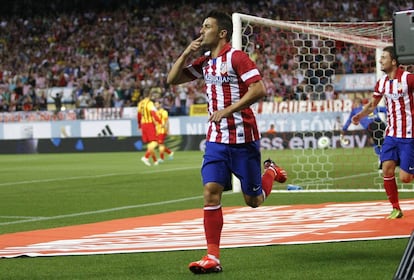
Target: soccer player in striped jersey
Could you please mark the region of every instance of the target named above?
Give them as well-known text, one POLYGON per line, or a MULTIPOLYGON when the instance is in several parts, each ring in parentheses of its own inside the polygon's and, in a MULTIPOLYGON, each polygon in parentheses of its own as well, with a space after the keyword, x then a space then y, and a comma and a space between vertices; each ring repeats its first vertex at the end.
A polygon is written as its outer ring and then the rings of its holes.
POLYGON ((220 260, 220 241, 223 224, 223 219, 221 199, 223 191, 231 188, 232 173, 240 179, 241 187, 246 204, 254 208, 260 206, 271 192, 274 181, 285 182, 287 178, 286 172, 269 159, 265 161, 263 176, 261 171, 260 136, 257 125, 255 115, 250 106, 266 95, 266 90, 261 75, 254 62, 242 51, 234 49, 230 44, 233 29, 231 17, 221 12, 213 11, 204 19, 200 32, 200 36, 189 44, 173 65, 167 77, 167 84, 180 84, 200 78, 204 78, 208 105, 208 129, 206 135, 206 144, 201 171, 204 188, 204 228, 207 245, 207 254, 201 260, 189 263, 189 269, 196 274, 222 271, 220 260), (192 55, 202 50, 207 50, 204 54, 187 64, 192 55))
POLYGON ((399 176, 402 183, 410 183, 414 178, 414 124, 413 120, 414 112, 414 74, 410 73, 399 67, 398 60, 393 46, 384 47, 380 60, 381 70, 386 74, 378 80, 375 86, 373 96, 368 104, 364 107, 362 111, 353 117, 353 123, 358 124, 362 118, 373 112, 383 97, 385 98, 385 103, 387 110, 387 127, 385 133, 385 139, 382 147, 380 159, 382 163, 384 186, 387 196, 393 208, 391 214, 386 218, 391 219, 395 219, 403 217, 403 213, 399 205, 398 190, 395 177, 395 170, 398 165, 400 166, 399 176))
POLYGON ((158 162, 163 162, 165 158, 165 153, 167 153, 168 154, 170 159, 173 159, 174 152, 169 149, 165 144, 165 140, 169 132, 169 116, 168 111, 167 111, 161 106, 161 102, 157 100, 154 103, 154 104, 157 110, 157 114, 161 122, 156 124, 156 129, 158 146, 160 159, 159 158, 158 162))
POLYGON ((153 102, 150 98, 151 96, 151 91, 150 94, 146 96, 138 103, 137 108, 137 115, 138 127, 142 132, 142 141, 147 144, 147 149, 145 155, 141 159, 142 162, 148 166, 152 166, 148 157, 152 157, 154 164, 157 166, 158 162, 156 158, 155 149, 158 144, 157 140, 156 127, 156 123, 160 123, 161 121, 158 116, 156 111, 157 111, 153 102))

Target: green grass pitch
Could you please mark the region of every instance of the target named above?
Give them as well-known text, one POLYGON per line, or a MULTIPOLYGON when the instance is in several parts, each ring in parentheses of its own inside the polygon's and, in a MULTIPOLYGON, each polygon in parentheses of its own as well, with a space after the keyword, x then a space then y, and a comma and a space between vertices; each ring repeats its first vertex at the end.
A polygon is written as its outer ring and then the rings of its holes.
MULTIPOLYGON (((0 155, 1 180, 0 185, 0 234, 57 227, 147 215, 202 207, 202 190, 200 174, 202 151, 181 152, 177 151, 173 161, 167 161, 160 166, 148 167, 139 161, 143 153, 125 153, 0 155)), ((165 279, 261 279, 392 279, 409 239, 395 239, 393 240, 347 242, 305 245, 282 245, 229 249, 223 249, 222 256, 224 272, 216 275, 200 276, 192 275, 187 268, 188 263, 201 257, 206 252, 202 250, 167 252, 80 256, 49 257, 0 259, 0 279, 165 279)), ((378 176, 375 169, 376 159, 372 154, 372 149, 344 150, 324 150, 332 164, 328 175, 332 177, 332 189, 352 188, 363 189, 377 188, 374 178, 378 176)), ((265 205, 303 204, 376 200, 386 200, 385 192, 324 192, 320 193, 306 192, 278 192, 271 195, 265 205)), ((263 158, 271 157, 289 171, 289 180, 300 179, 301 174, 305 174, 307 181, 317 180, 318 164, 327 157, 313 154, 309 156, 304 155, 307 151, 273 151, 262 151, 263 158), (300 169, 302 161, 306 169, 300 169)), ((223 197, 223 206, 244 206, 241 193, 229 193, 223 197)), ((400 198, 411 198, 413 193, 401 191, 400 198)), ((275 185, 275 189, 285 189, 285 185, 275 185)))

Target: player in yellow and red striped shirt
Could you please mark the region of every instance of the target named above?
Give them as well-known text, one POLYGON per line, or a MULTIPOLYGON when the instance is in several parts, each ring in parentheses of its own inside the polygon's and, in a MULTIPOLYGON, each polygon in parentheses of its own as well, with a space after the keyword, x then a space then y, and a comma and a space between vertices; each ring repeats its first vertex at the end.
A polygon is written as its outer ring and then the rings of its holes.
POLYGON ((149 159, 150 155, 153 159, 155 165, 159 164, 156 158, 155 149, 158 144, 157 140, 156 127, 156 123, 161 123, 161 121, 157 114, 156 109, 153 102, 150 98, 151 94, 149 94, 137 104, 137 115, 138 127, 142 132, 142 141, 147 144, 147 150, 145 154, 141 159, 147 166, 151 166, 149 159))
POLYGON ((158 142, 159 154, 160 158, 159 162, 163 162, 165 157, 164 152, 168 154, 170 159, 174 158, 173 157, 174 152, 169 149, 165 144, 165 140, 169 132, 169 118, 168 111, 167 111, 162 107, 160 102, 159 101, 155 101, 155 106, 157 110, 157 114, 161 121, 160 123, 157 123, 156 128, 157 138, 158 142))

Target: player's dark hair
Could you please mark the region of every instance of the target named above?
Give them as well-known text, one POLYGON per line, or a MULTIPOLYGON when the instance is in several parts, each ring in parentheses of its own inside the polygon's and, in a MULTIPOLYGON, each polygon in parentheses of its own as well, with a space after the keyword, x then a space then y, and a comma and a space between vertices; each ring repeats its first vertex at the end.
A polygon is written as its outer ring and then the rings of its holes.
POLYGON ((396 54, 395 49, 393 46, 388 46, 383 49, 384 52, 388 52, 389 53, 392 60, 395 59, 397 63, 397 67, 399 65, 398 58, 396 54))
POLYGON ((227 32, 226 40, 229 42, 230 41, 232 37, 233 29, 232 18, 227 14, 223 12, 214 10, 215 11, 212 11, 206 16, 209 17, 216 19, 218 26, 219 30, 226 30, 227 32))

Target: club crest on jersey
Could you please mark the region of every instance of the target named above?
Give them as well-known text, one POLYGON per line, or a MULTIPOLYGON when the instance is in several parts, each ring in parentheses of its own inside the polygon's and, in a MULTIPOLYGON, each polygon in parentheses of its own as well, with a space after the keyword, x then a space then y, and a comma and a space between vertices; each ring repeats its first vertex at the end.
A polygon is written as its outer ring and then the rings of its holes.
POLYGON ((223 75, 227 73, 227 64, 225 63, 221 63, 220 67, 220 71, 221 75, 223 75))
POLYGON ((401 83, 397 83, 397 88, 398 92, 402 92, 403 88, 403 87, 401 83))

